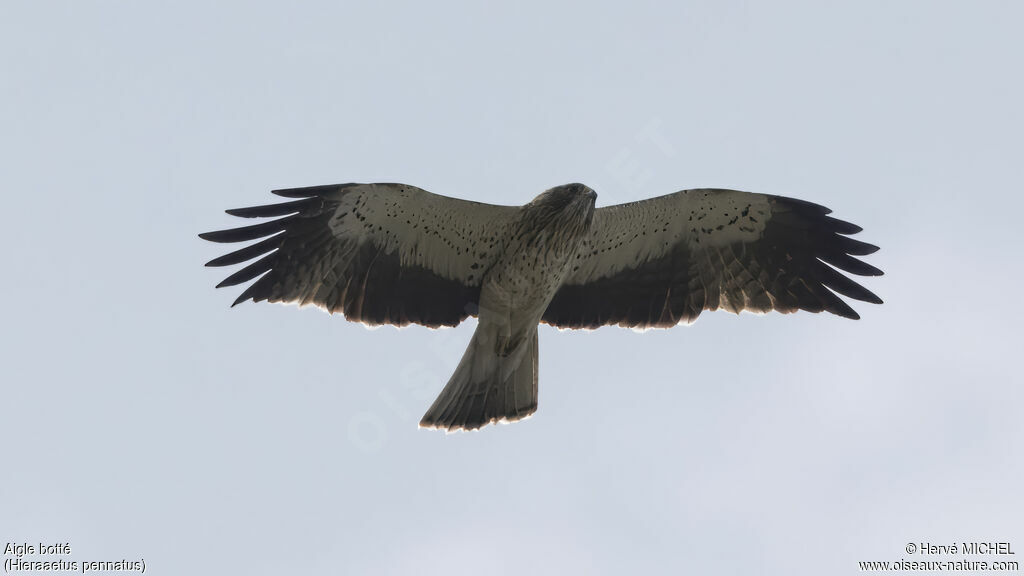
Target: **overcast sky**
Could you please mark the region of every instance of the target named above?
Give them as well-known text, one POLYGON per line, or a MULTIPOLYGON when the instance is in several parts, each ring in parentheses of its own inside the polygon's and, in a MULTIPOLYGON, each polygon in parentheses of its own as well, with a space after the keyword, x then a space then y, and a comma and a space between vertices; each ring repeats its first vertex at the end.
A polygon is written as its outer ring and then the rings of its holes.
POLYGON ((1024 553, 1024 392, 1019 359, 1024 106, 1022 4, 1010 1, 505 3, 75 2, 7 2, 0 13, 0 161, 4 199, 0 411, 0 538, 5 543, 69 542, 73 561, 144 559, 151 574, 836 574, 857 572, 857 561, 907 559, 906 543, 1007 542, 1024 553), (640 333, 613 327, 580 334, 540 327, 540 410, 527 422, 455 436, 417 429, 418 420, 448 379, 474 329, 366 328, 314 309, 251 303, 229 308, 239 289, 213 290, 224 273, 201 265, 224 251, 195 234, 239 223, 222 209, 272 202, 270 189, 352 181, 407 182, 444 195, 519 205, 551 186, 579 180, 597 190, 599 207, 706 185, 780 194, 818 202, 865 229, 858 238, 883 248, 865 259, 887 273, 864 281, 886 304, 856 304, 861 321, 811 314, 757 316, 707 312, 692 326, 640 333))

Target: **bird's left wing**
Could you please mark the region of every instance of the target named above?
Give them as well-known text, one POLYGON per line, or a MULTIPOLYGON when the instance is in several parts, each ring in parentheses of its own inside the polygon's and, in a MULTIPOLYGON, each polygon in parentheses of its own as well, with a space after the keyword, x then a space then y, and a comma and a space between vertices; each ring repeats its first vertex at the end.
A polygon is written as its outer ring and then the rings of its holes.
POLYGON ((347 319, 373 325, 415 323, 432 327, 458 325, 465 317, 477 314, 481 277, 501 253, 508 224, 517 216, 519 208, 478 203, 433 194, 415 187, 399 184, 343 184, 273 191, 277 195, 297 200, 278 204, 230 210, 226 212, 243 218, 282 217, 255 225, 203 234, 199 237, 215 242, 240 242, 265 239, 210 261, 207 266, 225 266, 260 258, 222 281, 217 287, 236 285, 260 277, 235 300, 234 305, 245 300, 313 304, 332 312, 342 312, 347 319))
POLYGON ((879 275, 883 272, 851 256, 872 254, 877 247, 847 237, 862 230, 857 226, 828 216, 829 209, 813 203, 783 197, 719 189, 698 189, 596 210, 591 231, 569 274, 547 308, 542 321, 560 328, 596 328, 605 324, 639 328, 666 327, 694 321, 703 310, 768 312, 825 311, 855 319, 860 316, 835 293, 864 302, 882 303, 875 295, 835 269, 858 275, 879 275))

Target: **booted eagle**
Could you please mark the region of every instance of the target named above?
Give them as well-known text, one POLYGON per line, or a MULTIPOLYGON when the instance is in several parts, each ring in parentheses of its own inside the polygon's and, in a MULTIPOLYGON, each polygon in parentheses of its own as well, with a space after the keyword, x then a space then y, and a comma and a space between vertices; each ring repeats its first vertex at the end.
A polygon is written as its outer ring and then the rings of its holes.
POLYGON ((840 272, 866 276, 882 275, 880 270, 853 257, 874 253, 878 247, 847 237, 862 228, 829 216, 829 208, 792 198, 721 189, 693 189, 641 201, 595 209, 596 192, 579 183, 552 188, 522 207, 494 205, 444 197, 409 185, 381 183, 332 185, 272 191, 294 201, 226 211, 245 218, 278 218, 253 225, 199 235, 206 240, 226 243, 260 241, 208 262, 206 266, 227 266, 258 259, 226 278, 217 287, 232 286, 258 278, 242 292, 233 305, 246 300, 310 304, 365 324, 455 326, 471 315, 479 318, 478 326, 454 373, 419 425, 449 430, 474 429, 499 421, 515 421, 531 415, 538 406, 538 323, 543 322, 562 329, 592 329, 607 325, 637 328, 665 328, 694 321, 703 310, 767 312, 826 311, 852 320, 860 317, 840 296, 878 304, 881 299, 840 272))

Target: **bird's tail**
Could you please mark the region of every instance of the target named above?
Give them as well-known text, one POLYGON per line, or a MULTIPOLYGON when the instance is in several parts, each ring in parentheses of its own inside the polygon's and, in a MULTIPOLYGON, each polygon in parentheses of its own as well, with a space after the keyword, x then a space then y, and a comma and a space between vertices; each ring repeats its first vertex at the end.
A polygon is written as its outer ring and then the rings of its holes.
POLYGON ((475 429, 501 420, 514 421, 527 417, 536 410, 538 395, 538 334, 535 326, 515 347, 505 350, 495 344, 495 338, 491 332, 495 328, 481 324, 477 328, 462 359, 451 378, 420 422, 421 427, 445 429, 449 431, 475 429))

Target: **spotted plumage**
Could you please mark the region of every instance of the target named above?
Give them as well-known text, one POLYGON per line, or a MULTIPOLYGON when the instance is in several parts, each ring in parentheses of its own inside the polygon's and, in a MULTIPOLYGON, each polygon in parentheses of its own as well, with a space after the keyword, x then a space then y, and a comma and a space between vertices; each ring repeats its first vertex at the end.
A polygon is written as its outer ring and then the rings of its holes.
POLYGON ((643 201, 595 209, 596 193, 579 183, 552 188, 522 207, 492 205, 444 197, 402 184, 347 184, 273 191, 294 201, 227 212, 238 217, 281 217, 255 225, 199 235, 213 242, 261 241, 208 262, 208 266, 226 266, 258 258, 217 285, 230 286, 256 279, 233 303, 247 300, 312 304, 365 324, 453 326, 470 316, 478 316, 479 324, 456 371, 420 424, 449 430, 474 429, 499 420, 515 421, 535 412, 537 404, 538 322, 569 329, 616 325, 635 328, 667 327, 694 321, 703 310, 769 312, 826 311, 855 320, 859 315, 837 295, 880 304, 879 298, 835 269, 869 277, 883 272, 854 257, 874 253, 877 247, 847 237, 861 228, 829 216, 829 210, 816 204, 783 197, 716 189, 689 190, 643 201))

